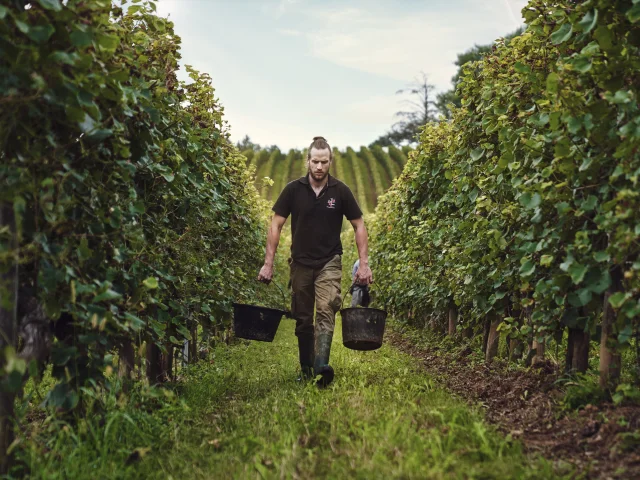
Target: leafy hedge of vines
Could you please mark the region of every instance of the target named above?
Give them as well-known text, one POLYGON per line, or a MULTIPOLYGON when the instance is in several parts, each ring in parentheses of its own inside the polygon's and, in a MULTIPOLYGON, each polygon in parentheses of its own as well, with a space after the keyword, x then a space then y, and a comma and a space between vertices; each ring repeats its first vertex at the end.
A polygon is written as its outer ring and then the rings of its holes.
MULTIPOLYGON (((70 334, 55 343, 51 359, 59 383, 47 396, 50 405, 72 408, 77 402, 79 386, 103 381, 102 373, 116 348, 127 342, 147 340, 164 348, 190 337, 191 327, 197 323, 209 328, 228 320, 232 299, 250 298, 264 251, 263 206, 242 157, 228 140, 223 115, 208 76, 187 67, 190 79, 187 83, 177 79, 180 42, 170 21, 156 16, 154 4, 133 1, 125 12, 108 1, 38 0, 25 10, 5 3, 0 10, 0 202, 13 205, 18 221, 21 292, 34 291, 54 324, 65 315, 72 320, 70 334)), ((0 260, 6 268, 15 253, 9 250, 5 227, 0 260)))
POLYGON ((419 147, 390 191, 380 201, 372 231, 373 246, 372 267, 380 280, 378 296, 392 311, 423 316, 445 312, 452 301, 456 303, 467 326, 476 326, 492 313, 503 319, 502 329, 543 340, 567 327, 598 333, 605 296, 616 313, 614 329, 619 346, 628 343, 640 315, 640 111, 637 104, 640 87, 640 1, 589 0, 584 2, 532 0, 523 10, 528 29, 507 43, 501 40, 483 60, 467 66, 457 94, 464 100, 451 121, 426 125, 421 135, 419 147), (529 321, 520 321, 515 312, 529 311, 529 321))

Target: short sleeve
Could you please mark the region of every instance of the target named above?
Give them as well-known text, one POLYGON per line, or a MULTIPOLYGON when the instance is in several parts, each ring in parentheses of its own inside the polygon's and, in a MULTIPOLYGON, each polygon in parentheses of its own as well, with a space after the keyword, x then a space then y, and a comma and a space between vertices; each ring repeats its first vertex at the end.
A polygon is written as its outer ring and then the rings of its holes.
POLYGON ((291 211, 291 203, 292 191, 291 184, 288 184, 283 190, 280 194, 276 202, 272 208, 273 212, 280 216, 286 218, 290 215, 291 211))
POLYGON ((362 217, 362 212, 352 192, 346 184, 343 189, 343 212, 348 221, 354 220, 362 217))

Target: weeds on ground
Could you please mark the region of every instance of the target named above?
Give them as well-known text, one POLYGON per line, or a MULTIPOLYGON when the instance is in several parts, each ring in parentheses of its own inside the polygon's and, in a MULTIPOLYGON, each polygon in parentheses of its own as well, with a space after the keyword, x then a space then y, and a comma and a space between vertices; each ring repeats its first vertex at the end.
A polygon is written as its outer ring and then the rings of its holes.
POLYGON ((17 440, 13 447, 17 463, 8 478, 45 478, 49 479, 90 478, 134 478, 138 476, 137 464, 151 450, 171 449, 171 431, 176 420, 189 411, 188 406, 169 388, 151 388, 142 384, 137 384, 125 395, 117 385, 110 391, 85 389, 82 413, 57 413, 39 408, 37 404, 25 405, 36 398, 33 394, 37 389, 27 395, 25 403, 22 407, 25 411, 17 440))
POLYGON ((598 382, 598 378, 590 374, 578 373, 574 375, 562 377, 555 382, 565 391, 560 403, 563 410, 577 410, 584 407, 589 404, 596 405, 607 399, 607 392, 600 388, 598 382))

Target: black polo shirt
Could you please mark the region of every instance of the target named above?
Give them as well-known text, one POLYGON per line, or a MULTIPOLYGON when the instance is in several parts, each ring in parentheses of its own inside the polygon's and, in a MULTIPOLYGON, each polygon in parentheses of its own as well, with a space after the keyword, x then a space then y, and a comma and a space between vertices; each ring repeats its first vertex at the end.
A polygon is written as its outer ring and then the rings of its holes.
POLYGON ((280 195, 272 209, 277 214, 286 218, 291 214, 292 242, 291 252, 293 260, 307 266, 314 267, 322 266, 334 256, 343 253, 340 237, 343 215, 350 221, 362 217, 362 213, 349 187, 342 182, 330 176, 326 185, 317 197, 310 184, 308 177, 302 177, 287 184, 280 195))

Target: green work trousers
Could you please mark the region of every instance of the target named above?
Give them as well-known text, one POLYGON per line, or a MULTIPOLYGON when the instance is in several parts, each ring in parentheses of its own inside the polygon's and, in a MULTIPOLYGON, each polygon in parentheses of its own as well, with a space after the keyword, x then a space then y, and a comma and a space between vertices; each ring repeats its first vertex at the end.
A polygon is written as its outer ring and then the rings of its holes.
POLYGON ((290 269, 292 293, 292 315, 296 320, 296 335, 313 334, 333 333, 335 324, 335 315, 340 309, 342 300, 341 291, 342 263, 340 255, 336 255, 322 267, 312 268, 290 260, 290 269), (314 328, 314 306, 315 310, 315 331, 314 328))

